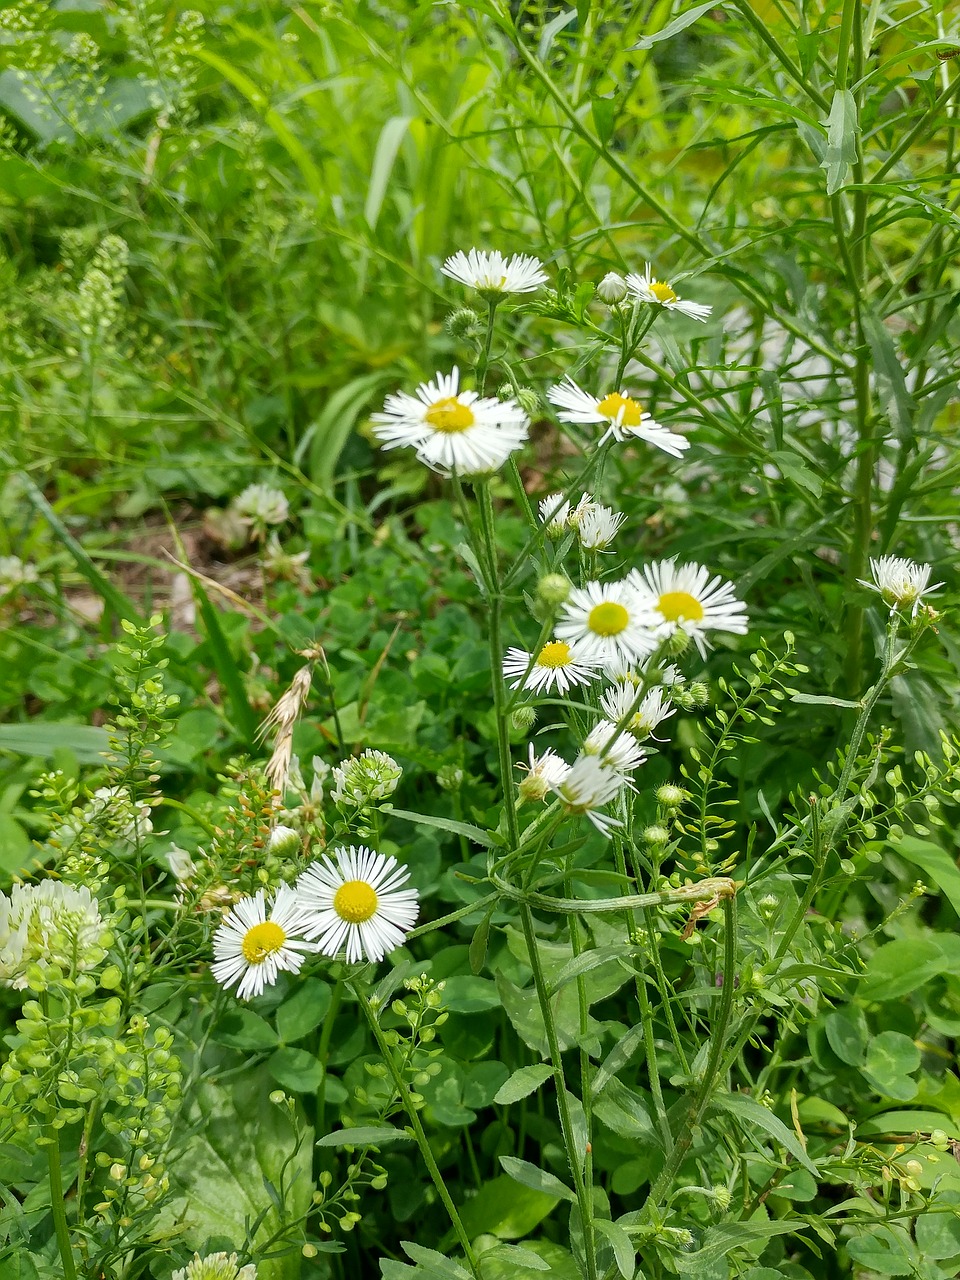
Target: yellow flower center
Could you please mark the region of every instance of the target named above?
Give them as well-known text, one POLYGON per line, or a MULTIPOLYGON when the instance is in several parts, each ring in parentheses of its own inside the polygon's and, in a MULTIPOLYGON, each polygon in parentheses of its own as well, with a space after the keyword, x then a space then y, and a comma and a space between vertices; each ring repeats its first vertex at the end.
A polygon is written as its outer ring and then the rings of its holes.
POLYGON ((626 628, 629 622, 629 615, 625 607, 615 602, 609 601, 600 604, 592 608, 587 620, 588 628, 595 634, 602 636, 612 636, 620 633, 626 628))
POLYGON ((689 593, 681 591, 665 592, 659 597, 657 608, 667 621, 674 622, 682 620, 698 622, 704 618, 704 609, 701 603, 689 593))
POLYGON ((535 666, 551 668, 558 668, 567 665, 570 659, 571 648, 567 643, 560 641, 553 641, 543 646, 537 657, 535 666))
POLYGON ((678 296, 674 290, 667 284, 659 281, 651 281, 648 288, 660 304, 676 302, 678 300, 678 296))
POLYGON ((270 955, 280 950, 286 941, 286 933, 281 926, 270 920, 253 926, 246 932, 241 945, 243 955, 249 964, 261 964, 270 955))
POLYGON ((344 883, 337 891, 334 897, 333 906, 336 913, 344 920, 354 924, 362 923, 368 920, 376 913, 378 906, 378 898, 374 889, 366 882, 359 880, 352 880, 344 883))
POLYGON ((475 417, 470 407, 461 403, 457 397, 446 397, 431 404, 425 414, 426 421, 438 431, 448 434, 455 434, 466 430, 475 424, 475 417))
POLYGON ((612 392, 597 404, 597 411, 604 416, 612 420, 616 419, 618 414, 623 410, 621 420, 623 425, 632 426, 640 426, 642 415, 641 406, 632 397, 624 396, 618 392, 612 392))

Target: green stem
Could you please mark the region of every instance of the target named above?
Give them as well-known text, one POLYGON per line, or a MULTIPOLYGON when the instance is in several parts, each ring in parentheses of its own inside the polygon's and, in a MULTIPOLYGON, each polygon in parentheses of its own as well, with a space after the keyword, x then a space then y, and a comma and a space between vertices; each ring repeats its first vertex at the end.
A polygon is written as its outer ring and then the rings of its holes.
POLYGON ((48 1170, 51 1196, 51 1205, 57 1242, 63 1269, 64 1280, 76 1280, 77 1275, 70 1234, 67 1222, 62 1183, 61 1159, 59 1143, 59 1132, 51 1126, 48 1130, 47 1145, 48 1170))
POLYGON ((331 1002, 323 1022, 317 1050, 317 1059, 324 1072, 317 1092, 316 1105, 316 1130, 322 1136, 325 1132, 325 1097, 327 1077, 327 1066, 330 1042, 335 1021, 341 1005, 344 985, 343 977, 337 979, 331 998, 331 1002))
POLYGON ((479 1269, 462 1221, 450 1195, 435 1159, 417 1109, 410 1095, 410 1089, 397 1067, 390 1047, 386 1041, 376 1016, 359 985, 355 985, 353 989, 408 1117, 422 1157, 459 1241, 467 1263, 474 1276, 481 1280, 479 1269))
POLYGON ((484 385, 489 365, 491 351, 494 332, 496 311, 500 300, 499 294, 488 298, 488 311, 487 324, 484 343, 479 356, 476 368, 477 393, 482 396, 484 392, 484 385))

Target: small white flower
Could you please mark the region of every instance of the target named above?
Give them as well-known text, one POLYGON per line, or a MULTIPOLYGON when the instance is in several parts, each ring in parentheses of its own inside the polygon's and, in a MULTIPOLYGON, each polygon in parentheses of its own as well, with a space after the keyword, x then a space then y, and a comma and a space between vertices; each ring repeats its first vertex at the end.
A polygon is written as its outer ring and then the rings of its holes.
POLYGON ((626 716, 625 726, 636 736, 640 738, 651 736, 662 721, 676 713, 661 687, 655 687, 647 692, 636 707, 637 690, 632 683, 623 682, 616 684, 605 692, 601 699, 601 708, 608 720, 615 724, 621 723, 626 716))
POLYGON ((500 251, 484 252, 475 248, 466 253, 460 251, 447 259, 441 269, 445 275, 467 286, 488 294, 524 293, 533 292, 548 281, 540 260, 531 256, 515 254, 508 260, 500 251))
POLYGON ((597 295, 600 300, 609 305, 614 305, 623 300, 627 292, 626 282, 623 277, 616 272, 611 271, 604 276, 597 287, 597 295))
POLYGON ((548 792, 556 788, 569 774, 571 767, 556 752, 548 748, 542 755, 536 756, 532 742, 528 749, 528 765, 518 764, 517 768, 526 769, 526 775, 519 784, 518 790, 522 800, 539 801, 544 800, 548 792))
POLYGON ((605 720, 599 722, 591 731, 583 743, 582 755, 596 757, 604 764, 622 773, 631 772, 644 763, 647 757, 645 752, 631 732, 625 728, 618 731, 617 724, 605 720))
POLYGON ((462 476, 480 475, 496 470, 527 438, 529 420, 522 408, 512 399, 481 398, 476 391, 459 391, 459 371, 455 366, 449 374, 437 374, 432 382, 420 384, 413 395, 403 391, 387 396, 383 412, 372 414, 373 432, 385 449, 406 446, 415 448, 419 461, 446 476, 455 471, 462 476))
POLYGON ((172 876, 179 886, 188 886, 197 873, 198 867, 188 852, 176 846, 172 846, 165 856, 172 876))
POLYGON ((694 640, 702 657, 706 654, 705 632, 715 630, 745 635, 749 627, 745 604, 735 597, 733 585, 717 576, 712 577, 705 567, 692 563, 678 566, 673 558, 648 565, 641 571, 634 568, 626 579, 637 592, 641 607, 651 609, 655 617, 655 639, 660 640, 682 630, 694 640))
POLYGON ((28 984, 27 970, 34 965, 46 976, 56 970, 68 975, 95 967, 103 960, 109 940, 109 931, 100 914, 99 903, 86 886, 76 887, 49 878, 36 885, 14 884, 9 896, 0 893, 0 984, 23 990, 28 984))
POLYGON ((396 860, 363 846, 333 849, 333 858, 325 855, 302 874, 296 885, 302 907, 307 937, 317 938, 320 952, 334 958, 345 944, 347 962, 378 961, 401 944, 416 922, 419 910, 417 889, 407 886, 410 872, 396 860))
POLYGON ((646 264, 644 275, 628 274, 625 281, 627 289, 636 297, 643 302, 658 304, 668 310, 677 311, 693 319, 704 322, 712 312, 713 306, 682 300, 671 286, 654 278, 650 264, 646 264))
POLYGON ((583 493, 576 506, 572 508, 568 516, 567 522, 569 529, 578 530, 583 520, 589 516, 600 504, 596 503, 591 494, 583 493))
POLYGON ((551 785, 551 789, 559 798, 566 812, 570 814, 584 814, 607 837, 611 828, 622 825, 618 819, 596 811, 612 800, 624 786, 630 785, 621 773, 600 761, 596 756, 581 755, 561 780, 551 785))
POLYGON ((535 658, 532 654, 519 648, 509 648, 503 663, 503 674, 511 689, 516 689, 523 685, 524 689, 539 693, 547 692, 555 688, 563 696, 574 686, 587 684, 598 677, 603 664, 598 659, 582 657, 574 646, 560 640, 551 640, 540 649, 535 658))
POLYGON ((25 562, 15 555, 0 556, 0 597, 4 596, 18 590, 24 586, 38 581, 38 572, 36 566, 29 562, 25 562))
POLYGON ((641 439, 678 458, 689 446, 689 440, 658 423, 631 395, 618 390, 609 392, 601 397, 591 396, 569 377, 547 392, 547 399, 560 410, 558 417, 563 423, 603 423, 607 429, 599 438, 598 445, 602 445, 611 438, 618 442, 641 439))
POLYGON ((651 630, 660 620, 648 604, 641 599, 629 581, 604 584, 589 581, 585 587, 572 590, 569 598, 562 607, 563 615, 556 627, 557 637, 575 646, 582 656, 601 660, 605 666, 619 659, 636 660, 648 654, 657 646, 651 630))
POLYGON ((943 583, 928 585, 932 570, 932 565, 918 563, 906 558, 891 556, 885 556, 878 559, 869 559, 874 581, 858 580, 861 585, 880 593, 885 603, 889 604, 891 613, 901 609, 910 608, 911 616, 915 617, 924 595, 936 591, 943 583))
POLYGON ((600 551, 607 549, 625 520, 625 516, 608 507, 593 503, 588 510, 581 516, 577 529, 580 544, 584 549, 600 551))
POLYGON ((264 483, 255 483, 250 485, 235 497, 231 505, 245 523, 256 526, 277 525, 285 523, 289 517, 289 503, 282 490, 264 483))
POLYGON ((217 930, 213 940, 214 963, 211 970, 215 979, 227 990, 238 983, 237 996, 245 1000, 261 995, 265 987, 274 985, 281 971, 298 973, 307 954, 318 949, 306 942, 300 902, 296 891, 281 883, 268 911, 263 888, 237 902, 217 930))
POLYGON ((217 1252, 203 1257, 197 1252, 185 1268, 175 1271, 170 1280, 257 1280, 257 1266, 251 1263, 240 1267, 236 1253, 217 1252))
POLYGON ((539 514, 548 534, 552 537, 562 537, 568 528, 568 522, 571 511, 570 502, 564 498, 562 494, 551 494, 539 501, 539 514))

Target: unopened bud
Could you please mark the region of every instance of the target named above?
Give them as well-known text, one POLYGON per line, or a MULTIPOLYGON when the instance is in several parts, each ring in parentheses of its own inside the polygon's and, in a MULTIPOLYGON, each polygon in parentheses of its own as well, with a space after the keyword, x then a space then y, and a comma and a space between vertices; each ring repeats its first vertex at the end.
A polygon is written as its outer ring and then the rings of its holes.
POLYGON ((596 295, 600 300, 609 305, 613 305, 623 300, 627 292, 627 287, 624 278, 616 272, 609 272, 602 279, 596 289, 596 295))
POLYGON ((277 825, 271 832, 266 843, 266 851, 284 858, 293 856, 301 848, 301 840, 298 832, 289 826, 277 825))
POLYGON ((568 599, 571 589, 571 583, 563 574, 549 573, 540 578, 537 588, 537 594, 542 601, 551 606, 557 606, 563 603, 568 599))
POLYGON ((679 807, 683 802, 686 797, 686 793, 680 788, 671 784, 665 784, 657 789, 656 796, 658 803, 666 807, 673 808, 679 807))
POLYGON ((527 706, 520 706, 513 711, 511 719, 513 727, 516 731, 525 733, 529 731, 536 722, 536 712, 533 707, 527 706))
POLYGON ((682 655, 688 648, 690 644, 690 636, 683 629, 678 629, 668 639, 666 645, 666 651, 669 656, 674 657, 682 655))
POLYGON ((708 705, 710 694, 709 687, 704 681, 696 681, 691 683, 687 687, 687 692, 694 706, 701 707, 708 705))
POLYGON ((643 830, 642 834, 642 838, 645 843, 653 845, 661 845, 666 844, 669 840, 669 831, 661 825, 651 825, 643 830))
POLYGON ((481 330, 480 318, 476 312, 469 308, 464 307, 454 310, 446 319, 445 324, 448 334, 457 339, 467 339, 477 336, 481 330))

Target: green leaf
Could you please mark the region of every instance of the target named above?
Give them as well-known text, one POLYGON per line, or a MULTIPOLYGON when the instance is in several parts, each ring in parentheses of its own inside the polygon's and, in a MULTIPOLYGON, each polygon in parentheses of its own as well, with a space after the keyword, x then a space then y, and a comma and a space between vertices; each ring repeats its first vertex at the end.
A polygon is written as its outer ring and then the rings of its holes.
POLYGON ((835 90, 829 115, 825 123, 827 130, 827 147, 820 167, 827 171, 827 195, 833 195, 844 185, 849 169, 856 159, 859 130, 856 100, 848 89, 835 90))
POLYGON ((486 959, 489 935, 493 914, 495 907, 490 909, 479 924, 470 943, 468 956, 471 972, 475 975, 479 975, 485 965, 486 959))
POLYGON ((392 816, 423 825, 436 828, 464 836, 482 847, 494 847, 497 842, 490 834, 471 824, 451 819, 394 808, 390 811, 392 816))
POLYGON ((955 1206, 953 1214, 945 1213, 921 1213, 916 1220, 915 1231, 917 1244, 923 1257, 938 1260, 960 1258, 960 1192, 949 1190, 939 1192, 936 1198, 937 1208, 946 1208, 948 1204, 955 1206))
POLYGON ((863 1234, 847 1241, 847 1250, 852 1258, 870 1271, 887 1276, 896 1276, 916 1274, 916 1256, 907 1233, 901 1228, 879 1224, 863 1234))
POLYGON ((707 12, 723 9, 726 5, 720 0, 720 3, 705 3, 688 10, 657 32, 641 38, 635 45, 631 46, 631 51, 638 50, 646 50, 663 41, 669 39, 693 24, 707 12))
POLYGON ((791 696, 790 701, 797 704, 822 705, 827 705, 845 709, 860 709, 862 703, 826 695, 814 695, 797 692, 791 696))
POLYGON ((322 1065, 313 1054, 301 1049, 282 1047, 269 1058, 266 1065, 272 1076, 281 1087, 291 1092, 300 1093, 316 1093, 322 1082, 324 1073, 322 1065))
POLYGON ((386 121, 380 132, 374 153, 369 183, 364 208, 364 218, 371 230, 375 230, 392 170, 400 147, 413 117, 407 116, 393 116, 386 121))
POLYGON ((476 1013, 499 1007, 500 999, 495 982, 491 980, 469 975, 457 975, 444 980, 443 1007, 450 1012, 461 1013, 476 1013))
POLYGON ((7 813, 0 813, 0 870, 5 878, 11 878, 19 873, 24 872, 37 862, 38 851, 19 822, 7 813))
POLYGON ((360 417, 374 392, 385 383, 387 375, 382 372, 362 374, 350 380, 331 394, 318 415, 306 428, 298 444, 295 457, 298 465, 309 449, 310 474, 315 484, 328 491, 332 486, 339 458, 360 417))
POLYGON ((919 1069, 921 1058, 920 1050, 909 1037, 894 1031, 885 1031, 871 1039, 867 1052, 863 1075, 882 1095, 902 1101, 908 1101, 916 1096, 918 1085, 910 1076, 919 1069))
POLYGON ((960 874, 953 856, 937 844, 911 836, 906 836, 890 845, 897 855, 919 867, 925 872, 947 898, 956 912, 960 915, 960 874))
POLYGON ((12 724, 0 726, 0 750, 7 750, 24 755, 51 758, 56 751, 63 749, 71 751, 79 763, 90 764, 103 764, 103 754, 109 750, 109 736, 106 729, 96 726, 44 721, 33 721, 25 724, 12 724))
POLYGON ((436 1251, 412 1242, 402 1241, 401 1246, 408 1256, 422 1268, 427 1275, 439 1277, 443 1280, 471 1280, 470 1274, 455 1261, 436 1251))
POLYGON ((330 1006, 332 996, 329 984, 319 979, 308 977, 276 1011, 276 1025, 279 1038, 283 1044, 292 1044, 307 1035, 322 1023, 330 1006))
POLYGON ((347 1146, 361 1147, 366 1146, 382 1146, 398 1141, 413 1141, 413 1136, 392 1126, 358 1126, 338 1130, 317 1139, 316 1146, 336 1148, 347 1146))
POLYGON ((862 1011, 854 1006, 846 1006, 830 1012, 825 1021, 826 1036, 831 1048, 844 1063, 853 1066, 861 1066, 864 1060, 869 1034, 865 1016, 862 1011))
POLYGON ((674 1262, 679 1273, 696 1275, 701 1274, 706 1266, 724 1257, 734 1249, 740 1247, 750 1247, 752 1242, 766 1241, 780 1235, 792 1235, 809 1225, 801 1219, 781 1219, 777 1220, 749 1220, 711 1227, 705 1232, 700 1249, 692 1253, 675 1255, 674 1262))
POLYGON ((907 388, 904 372, 904 364, 897 351, 890 333, 880 318, 868 308, 861 313, 861 324, 871 350, 875 376, 879 385, 879 401, 884 404, 900 439, 909 441, 914 433, 914 422, 916 415, 916 403, 907 388))
POLYGON ((860 995, 863 1000, 881 1002, 896 999, 922 986, 930 979, 949 969, 949 963, 940 948, 932 941, 916 938, 900 938, 879 947, 870 957, 861 980, 860 995))
POLYGON ((514 1276, 517 1269, 541 1272, 551 1272, 551 1263, 529 1248, 502 1243, 484 1251, 480 1259, 481 1269, 486 1277, 492 1269, 489 1263, 502 1264, 506 1275, 514 1276))
POLYGON ((793 1155, 803 1167, 816 1177, 818 1172, 816 1167, 810 1159, 796 1134, 768 1109, 744 1094, 717 1094, 712 1104, 732 1114, 745 1123, 758 1126, 763 1129, 777 1142, 793 1155))
POLYGON ((772 451, 771 457, 786 479, 811 493, 816 497, 820 497, 822 490, 822 481, 810 468, 798 454, 787 450, 772 451))
POLYGON ((597 1231, 608 1240, 612 1247, 617 1267, 624 1280, 633 1280, 636 1266, 636 1251, 625 1229, 618 1223, 600 1218, 596 1218, 593 1223, 597 1231))
POLYGON ((468 1235, 473 1238, 481 1234, 492 1234, 501 1239, 521 1239, 529 1235, 536 1227, 558 1204, 560 1198, 521 1184, 504 1174, 484 1183, 476 1195, 463 1203, 460 1210, 463 1223, 468 1235))
POLYGON ((806 1202, 814 1199, 818 1192, 818 1183, 805 1169, 794 1168, 778 1181, 771 1194, 797 1202, 806 1202))
POLYGON ((546 1064, 534 1064, 516 1070, 497 1092, 494 1101, 502 1105, 509 1105, 530 1095, 553 1075, 552 1067, 546 1064))
POLYGON ((531 1189, 575 1203, 576 1194, 554 1175, 524 1160, 515 1157, 501 1156, 500 1163, 506 1173, 517 1182, 531 1189))
POLYGON ((614 1132, 627 1139, 660 1147, 663 1143, 645 1102, 638 1094, 615 1077, 606 1083, 602 1093, 595 1098, 593 1110, 595 1115, 614 1132))
POLYGON ((234 1048, 247 1051, 261 1051, 276 1047, 278 1040, 274 1030, 266 1020, 249 1009, 237 1006, 222 1016, 212 1032, 212 1038, 215 1042, 234 1048))
POLYGON ((253 742, 258 729, 259 721, 249 702, 241 674, 220 623, 218 615, 202 583, 192 575, 190 579, 192 591, 200 609, 208 649, 213 667, 224 690, 230 707, 234 729, 244 742, 253 742))

